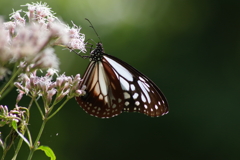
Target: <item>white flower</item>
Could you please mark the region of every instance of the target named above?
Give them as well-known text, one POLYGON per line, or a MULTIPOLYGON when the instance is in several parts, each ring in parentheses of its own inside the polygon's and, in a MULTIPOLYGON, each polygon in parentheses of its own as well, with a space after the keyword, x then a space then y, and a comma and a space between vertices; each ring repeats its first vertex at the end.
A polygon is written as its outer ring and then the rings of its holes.
POLYGON ((54 37, 58 37, 58 38, 55 43, 58 44, 64 45, 64 46, 70 41, 70 37, 68 32, 68 28, 63 23, 57 22, 51 22, 50 24, 49 22, 48 28, 50 31, 52 36, 54 37))
POLYGON ((28 6, 29 14, 27 11, 26 13, 28 16, 30 21, 39 21, 37 22, 42 21, 42 22, 44 21, 47 25, 49 18, 52 18, 57 19, 54 15, 55 13, 51 10, 52 9, 48 7, 47 3, 43 3, 43 5, 40 1, 39 3, 37 2, 38 3, 34 3, 30 4, 28 3, 25 5, 21 5, 24 6, 28 6))
POLYGON ((85 39, 85 35, 81 33, 80 32, 81 28, 77 26, 73 23, 73 27, 71 29, 68 25, 68 32, 70 39, 69 44, 68 42, 68 47, 71 49, 77 49, 84 53, 86 52, 85 43, 84 44, 85 39))
POLYGON ((52 48, 47 48, 45 49, 34 58, 32 62, 34 63, 33 67, 31 68, 42 68, 46 69, 49 68, 53 68, 58 69, 59 67, 59 60, 55 53, 54 54, 54 49, 52 48))
POLYGON ((16 11, 12 11, 14 12, 10 14, 10 19, 14 20, 15 23, 20 26, 24 26, 25 25, 25 21, 26 21, 22 16, 21 18, 20 12, 22 12, 22 10, 18 10, 16 11))
POLYGON ((16 36, 12 38, 11 43, 11 51, 15 54, 14 59, 16 60, 25 58, 26 61, 31 62, 32 58, 36 56, 45 46, 48 42, 50 38, 50 32, 44 29, 38 24, 32 24, 24 27, 18 27, 16 31, 17 32, 16 36))
POLYGON ((54 74, 58 76, 58 72, 60 72, 58 70, 53 68, 49 68, 47 71, 46 77, 47 76, 53 76, 54 74))

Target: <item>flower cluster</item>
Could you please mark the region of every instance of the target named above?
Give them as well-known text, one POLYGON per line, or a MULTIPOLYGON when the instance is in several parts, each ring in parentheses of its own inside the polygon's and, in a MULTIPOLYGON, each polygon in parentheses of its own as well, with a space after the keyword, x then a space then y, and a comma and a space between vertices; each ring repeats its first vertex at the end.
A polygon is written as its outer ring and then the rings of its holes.
POLYGON ((20 82, 16 82, 14 83, 15 85, 18 89, 19 94, 17 98, 17 103, 20 101, 24 94, 31 97, 31 98, 35 98, 42 97, 43 101, 45 101, 47 106, 50 106, 50 104, 55 104, 62 100, 66 95, 69 99, 70 98, 77 96, 84 95, 85 93, 84 88, 78 90, 79 86, 79 82, 81 81, 80 75, 78 74, 74 77, 67 76, 63 74, 57 77, 55 82, 54 80, 53 82, 53 76, 57 74, 57 70, 51 69, 50 68, 44 76, 37 76, 37 71, 35 71, 29 74, 29 75, 24 73, 20 75, 19 80, 20 78, 20 82), (55 96, 54 102, 53 100, 53 96, 55 96))
POLYGON ((14 121, 18 123, 18 122, 23 121, 25 113, 25 110, 21 107, 16 106, 13 110, 9 111, 8 112, 8 107, 3 105, 0 105, 0 127, 5 126, 3 125, 10 124, 11 126, 11 122, 14 121))
POLYGON ((47 5, 46 3, 33 3, 24 5, 29 9, 26 11, 19 10, 12 13, 10 16, 11 21, 5 23, 0 17, 0 80, 9 72, 6 66, 10 63, 18 63, 16 64, 25 63, 23 70, 27 68, 31 70, 37 69, 41 69, 52 68, 58 69, 59 65, 58 59, 54 52, 53 46, 58 45, 62 46, 71 50, 80 50, 80 52, 86 52, 85 45, 85 35, 79 32, 81 28, 79 28, 74 23, 72 28, 62 22, 58 19, 47 5), (27 16, 21 16, 21 13, 25 14, 27 16), (28 20, 24 19, 28 16, 28 20))

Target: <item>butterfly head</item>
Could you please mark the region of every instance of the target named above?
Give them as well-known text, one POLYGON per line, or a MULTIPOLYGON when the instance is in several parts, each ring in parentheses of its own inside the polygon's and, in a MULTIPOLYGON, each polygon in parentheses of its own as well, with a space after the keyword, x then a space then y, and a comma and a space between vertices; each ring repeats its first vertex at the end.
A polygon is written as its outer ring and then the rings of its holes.
POLYGON ((98 42, 95 49, 90 52, 91 56, 90 57, 92 61, 100 61, 101 60, 104 53, 104 51, 102 43, 100 43, 98 42))

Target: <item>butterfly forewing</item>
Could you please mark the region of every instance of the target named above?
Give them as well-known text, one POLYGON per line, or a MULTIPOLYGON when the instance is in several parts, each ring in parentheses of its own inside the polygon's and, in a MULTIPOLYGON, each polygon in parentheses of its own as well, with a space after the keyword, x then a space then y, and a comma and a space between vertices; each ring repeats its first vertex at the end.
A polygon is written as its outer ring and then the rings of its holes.
POLYGON ((104 57, 112 67, 115 71, 115 73, 119 79, 123 95, 124 95, 124 106, 123 111, 130 112, 138 112, 143 113, 149 116, 155 117, 163 115, 167 113, 168 113, 168 106, 167 101, 165 97, 157 86, 148 78, 140 72, 125 62, 117 58, 110 55, 106 55, 108 56, 104 56, 104 57))
POLYGON ((83 81, 79 84, 81 89, 84 84, 86 87, 86 95, 79 97, 75 97, 81 107, 88 113, 91 115, 102 118, 108 118, 113 117, 119 114, 123 111, 130 112, 138 112, 143 113, 149 116, 154 117, 160 116, 168 113, 168 106, 167 101, 163 94, 160 90, 151 80, 131 66, 125 62, 113 56, 103 53, 102 43, 98 43, 96 49, 91 52, 91 61, 83 77, 83 81))

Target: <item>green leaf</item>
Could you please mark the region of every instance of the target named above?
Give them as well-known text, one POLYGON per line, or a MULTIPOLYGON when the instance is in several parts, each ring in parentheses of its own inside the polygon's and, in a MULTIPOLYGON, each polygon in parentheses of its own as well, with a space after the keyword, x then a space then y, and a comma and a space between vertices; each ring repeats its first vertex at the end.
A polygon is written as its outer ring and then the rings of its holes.
POLYGON ((11 126, 12 124, 13 128, 18 134, 27 144, 30 148, 30 144, 29 141, 25 138, 23 134, 19 132, 17 126, 17 122, 16 121, 12 121, 11 126))
POLYGON ((14 130, 17 130, 17 125, 16 121, 12 121, 11 125, 12 125, 14 130))
POLYGON ((41 146, 38 147, 37 150, 41 150, 44 151, 47 156, 51 158, 51 160, 56 160, 56 157, 53 151, 50 147, 41 145, 41 146))

